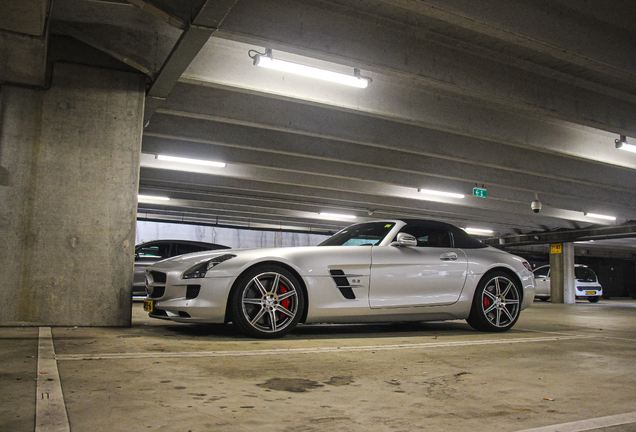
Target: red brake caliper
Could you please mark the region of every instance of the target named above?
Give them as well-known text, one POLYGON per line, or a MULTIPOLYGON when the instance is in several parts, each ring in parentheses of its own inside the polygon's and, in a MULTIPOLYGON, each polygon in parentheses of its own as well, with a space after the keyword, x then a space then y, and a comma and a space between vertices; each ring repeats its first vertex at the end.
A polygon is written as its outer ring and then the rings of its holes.
POLYGON ((485 309, 487 309, 489 307, 490 303, 490 301, 488 297, 484 296, 483 300, 484 308, 485 309))
MULTIPOLYGON (((289 309, 290 301, 289 297, 281 301, 281 306, 285 308, 285 309, 289 309)), ((288 291, 286 289, 283 285, 280 285, 280 290, 282 295, 283 294, 288 291)), ((285 313, 284 315, 281 311, 280 316, 281 320, 284 319, 285 313)))

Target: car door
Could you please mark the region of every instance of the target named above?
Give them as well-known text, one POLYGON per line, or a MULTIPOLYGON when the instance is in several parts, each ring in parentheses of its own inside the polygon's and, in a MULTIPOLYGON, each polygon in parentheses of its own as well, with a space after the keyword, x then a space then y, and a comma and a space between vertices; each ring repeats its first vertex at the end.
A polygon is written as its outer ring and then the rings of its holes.
POLYGON ((457 302, 463 288, 467 273, 467 256, 461 249, 452 247, 452 237, 446 229, 437 227, 407 225, 400 231, 414 236, 417 240, 417 246, 374 246, 372 252, 370 291, 370 308, 427 306, 449 304, 457 302))
POLYGON ((550 266, 545 266, 537 268, 534 272, 535 284, 535 296, 543 297, 551 295, 550 278, 550 266))

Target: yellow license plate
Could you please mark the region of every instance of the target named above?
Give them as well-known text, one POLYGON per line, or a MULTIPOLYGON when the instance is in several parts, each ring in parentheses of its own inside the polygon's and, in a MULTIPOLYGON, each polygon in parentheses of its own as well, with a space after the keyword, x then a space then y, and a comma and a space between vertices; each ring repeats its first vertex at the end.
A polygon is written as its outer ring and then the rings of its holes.
POLYGON ((586 294, 589 295, 595 295, 596 293, 596 291, 586 291, 586 294))
POLYGON ((153 312, 154 310, 154 302, 151 300, 144 300, 144 311, 149 312, 153 312))

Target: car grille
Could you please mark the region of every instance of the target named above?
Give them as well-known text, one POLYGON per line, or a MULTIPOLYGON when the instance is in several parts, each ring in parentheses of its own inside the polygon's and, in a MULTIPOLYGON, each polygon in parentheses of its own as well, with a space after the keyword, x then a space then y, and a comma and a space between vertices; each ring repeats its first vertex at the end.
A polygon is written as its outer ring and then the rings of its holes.
POLYGON ((152 291, 149 296, 151 298, 160 298, 164 296, 165 292, 165 287, 163 286, 158 286, 154 287, 151 287, 152 291))
POLYGON ((166 283, 166 274, 161 272, 151 271, 150 273, 154 282, 159 283, 166 283))
POLYGON ((199 294, 200 290, 200 285, 188 285, 186 291, 186 299, 192 299, 196 298, 199 294))

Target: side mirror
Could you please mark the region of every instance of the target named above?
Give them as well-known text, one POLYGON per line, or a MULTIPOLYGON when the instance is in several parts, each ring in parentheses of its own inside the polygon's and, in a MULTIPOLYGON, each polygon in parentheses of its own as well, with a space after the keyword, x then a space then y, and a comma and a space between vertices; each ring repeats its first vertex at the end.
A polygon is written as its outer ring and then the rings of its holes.
POLYGON ((417 239, 413 236, 409 234, 405 233, 398 233, 397 236, 397 241, 391 243, 391 246, 400 247, 417 246, 417 239))

